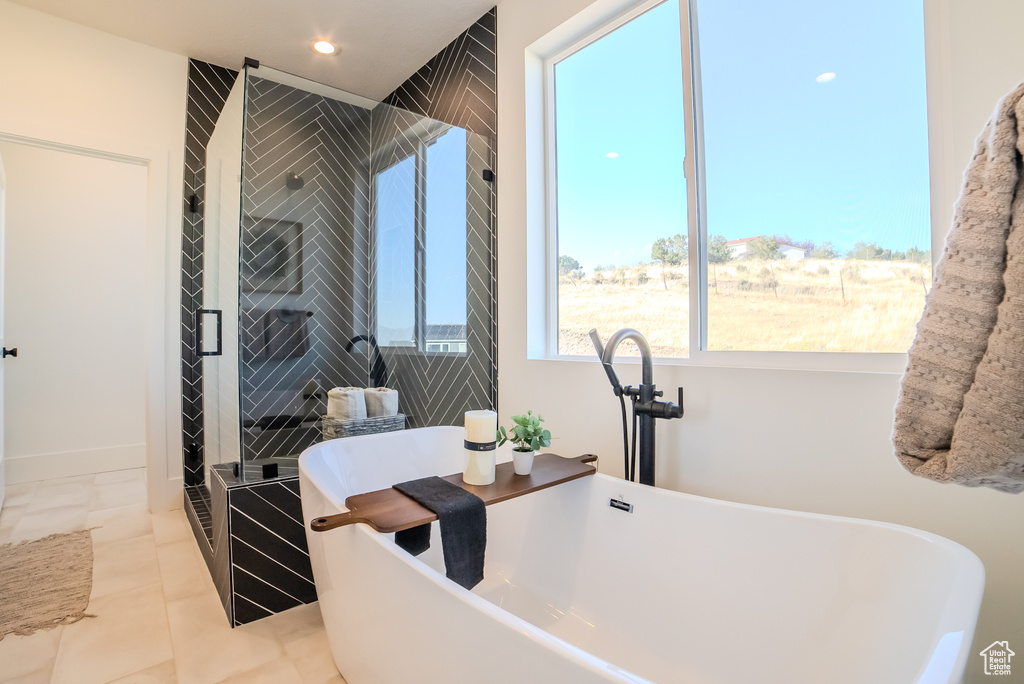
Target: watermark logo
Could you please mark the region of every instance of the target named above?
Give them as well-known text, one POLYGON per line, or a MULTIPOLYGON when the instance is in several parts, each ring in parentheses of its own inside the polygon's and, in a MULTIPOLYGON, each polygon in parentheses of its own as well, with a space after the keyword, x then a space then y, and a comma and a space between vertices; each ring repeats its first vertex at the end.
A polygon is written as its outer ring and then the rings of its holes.
POLYGON ((1015 653, 1009 648, 1008 641, 996 641, 979 653, 984 659, 984 675, 1005 675, 1007 676, 1011 674, 1011 660, 1015 653))

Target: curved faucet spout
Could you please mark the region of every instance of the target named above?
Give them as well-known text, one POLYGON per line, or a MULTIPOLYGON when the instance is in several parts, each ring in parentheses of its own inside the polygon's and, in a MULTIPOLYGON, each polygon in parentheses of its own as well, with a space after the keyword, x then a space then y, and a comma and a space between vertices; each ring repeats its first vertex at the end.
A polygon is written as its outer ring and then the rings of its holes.
POLYGON ((373 335, 357 335, 350 339, 345 348, 347 352, 351 353, 355 344, 361 341, 366 342, 371 355, 370 384, 375 387, 383 387, 387 385, 388 375, 387 369, 379 348, 373 335))
POLYGON ((613 363, 615 352, 618 346, 627 339, 633 340, 639 348, 641 356, 642 368, 642 385, 653 385, 653 364, 650 346, 642 334, 635 330, 626 328, 612 334, 605 345, 602 356, 602 363, 609 367, 613 363))

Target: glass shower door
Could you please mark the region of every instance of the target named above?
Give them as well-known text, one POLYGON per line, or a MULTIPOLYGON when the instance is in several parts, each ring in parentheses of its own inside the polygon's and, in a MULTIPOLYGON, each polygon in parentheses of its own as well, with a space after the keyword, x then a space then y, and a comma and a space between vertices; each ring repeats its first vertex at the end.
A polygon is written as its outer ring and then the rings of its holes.
POLYGON ((203 303, 197 314, 197 332, 202 356, 204 451, 205 482, 210 483, 210 467, 223 463, 238 463, 240 459, 239 362, 238 330, 239 324, 239 264, 238 259, 240 222, 244 99, 244 77, 238 77, 227 99, 207 148, 204 226, 203 303))

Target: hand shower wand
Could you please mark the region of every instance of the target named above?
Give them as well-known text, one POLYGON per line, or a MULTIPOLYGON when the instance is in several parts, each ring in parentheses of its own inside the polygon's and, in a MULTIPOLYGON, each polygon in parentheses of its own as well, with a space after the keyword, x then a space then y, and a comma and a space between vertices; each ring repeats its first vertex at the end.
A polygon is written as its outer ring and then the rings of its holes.
MULTIPOLYGON (((623 388, 611 364, 603 361, 604 346, 596 329, 592 329, 589 334, 593 344, 602 363, 604 369, 612 386, 614 394, 619 398, 621 408, 623 441, 624 445, 624 480, 635 481, 634 474, 631 469, 627 416, 624 395, 632 391, 632 387, 623 388)), ((635 419, 634 422, 633 467, 635 467, 636 437, 635 419)), ((635 396, 631 394, 633 400, 635 404, 635 396)))

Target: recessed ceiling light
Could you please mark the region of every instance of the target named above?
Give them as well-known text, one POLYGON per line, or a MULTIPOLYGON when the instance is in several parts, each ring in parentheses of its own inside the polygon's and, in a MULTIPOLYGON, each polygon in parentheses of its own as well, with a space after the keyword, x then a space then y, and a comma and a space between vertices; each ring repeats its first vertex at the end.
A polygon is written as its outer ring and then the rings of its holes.
POLYGON ((606 157, 612 159, 620 157, 618 156, 620 155, 616 152, 610 152, 605 155, 606 157))
POLYGON ((332 43, 325 41, 318 41, 313 44, 313 48, 318 52, 322 54, 328 55, 334 53, 336 48, 332 43))
POLYGON ((826 72, 821 74, 815 78, 816 82, 821 83, 828 82, 836 78, 836 74, 833 72, 826 72))

